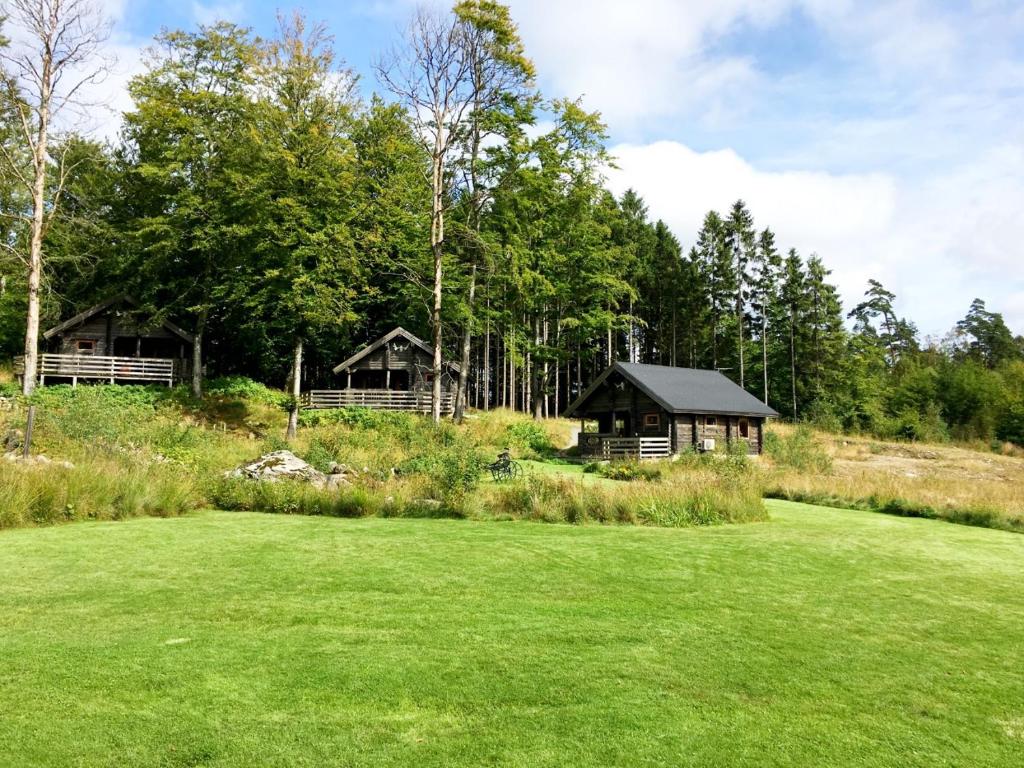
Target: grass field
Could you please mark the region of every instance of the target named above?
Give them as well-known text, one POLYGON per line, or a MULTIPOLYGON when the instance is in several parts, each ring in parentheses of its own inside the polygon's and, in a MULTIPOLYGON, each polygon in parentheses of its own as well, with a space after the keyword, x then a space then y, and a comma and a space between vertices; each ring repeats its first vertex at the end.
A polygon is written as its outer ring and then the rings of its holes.
POLYGON ((437 520, 347 520, 244 513, 204 513, 171 519, 146 519, 0 531, 0 764, 16 766, 655 766, 1018 766, 1024 761, 1024 590, 1024 537, 1007 532, 769 501, 772 523, 688 529, 576 526, 437 520))

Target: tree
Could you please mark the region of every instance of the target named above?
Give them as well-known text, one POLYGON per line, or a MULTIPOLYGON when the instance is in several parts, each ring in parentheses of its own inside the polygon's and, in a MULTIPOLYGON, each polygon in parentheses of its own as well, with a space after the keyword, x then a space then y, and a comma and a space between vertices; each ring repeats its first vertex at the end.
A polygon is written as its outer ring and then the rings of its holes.
POLYGON ((255 321, 264 329, 273 329, 292 342, 292 365, 289 377, 292 399, 286 438, 296 437, 304 345, 318 329, 354 321, 353 303, 358 285, 357 259, 348 224, 357 205, 353 199, 354 148, 349 138, 355 79, 349 71, 335 68, 334 55, 323 25, 310 25, 297 13, 289 19, 279 18, 279 37, 265 47, 257 73, 261 97, 254 114, 256 169, 247 192, 254 196, 252 226, 254 230, 250 276, 233 282, 235 305, 244 311, 245 323, 255 321))
POLYGON ((21 129, 21 138, 30 156, 29 168, 25 168, 20 154, 1 143, 5 168, 21 182, 29 196, 31 213, 28 217, 27 253, 17 253, 27 269, 27 303, 24 357, 23 393, 31 394, 36 382, 40 309, 40 290, 44 264, 43 245, 48 227, 59 207, 69 167, 64 153, 51 157, 53 125, 76 103, 85 87, 100 80, 107 70, 108 63, 99 56, 110 27, 97 7, 87 0, 11 0, 8 6, 13 21, 24 34, 24 43, 2 50, 4 110, 15 114, 21 129), (47 189, 51 165, 56 184, 47 189))
POLYGON ((863 301, 848 313, 848 317, 856 319, 855 331, 875 339, 885 350, 887 366, 891 369, 895 368, 903 355, 916 349, 916 328, 906 320, 897 317, 894 307, 895 294, 887 290, 878 280, 871 279, 863 301), (872 320, 881 317, 881 331, 873 327, 872 320))
POLYGON ((965 318, 956 324, 956 333, 962 338, 967 339, 965 350, 965 354, 983 363, 990 368, 995 368, 1005 361, 1022 358, 1014 339, 1001 314, 987 311, 984 300, 975 298, 965 318))
POLYGON ((756 259, 756 236, 753 224, 753 217, 742 200, 737 200, 733 205, 726 223, 727 236, 732 253, 735 298, 734 302, 737 339, 737 357, 739 372, 739 385, 745 388, 745 327, 747 323, 746 305, 749 297, 747 290, 750 280, 748 265, 756 259))
POLYGON ((769 404, 769 326, 774 324, 779 318, 778 293, 780 273, 782 268, 782 258, 775 245, 775 237, 773 232, 766 228, 759 236, 751 267, 752 271, 751 284, 751 306, 754 324, 758 329, 761 345, 762 359, 763 403, 769 404))
POLYGON ((806 289, 806 277, 802 261, 795 249, 790 249, 783 267, 781 294, 781 302, 786 319, 786 338, 788 350, 789 374, 789 390, 791 405, 791 417, 797 419, 799 412, 798 406, 797 351, 797 339, 803 317, 807 310, 806 289))
POLYGON ((445 219, 450 203, 449 161, 452 150, 458 143, 466 115, 476 100, 469 41, 470 28, 462 19, 454 15, 445 16, 420 8, 416 12, 408 28, 404 48, 396 50, 376 64, 376 71, 387 88, 407 106, 416 124, 417 134, 423 138, 430 158, 431 200, 430 244, 433 261, 433 282, 431 312, 432 344, 433 348, 432 421, 439 424, 441 412, 442 348, 442 301, 444 282, 445 219))
POLYGON ((138 249, 138 260, 131 274, 145 301, 165 312, 176 308, 188 311, 194 317, 195 339, 192 362, 192 392, 197 397, 202 394, 204 337, 212 317, 227 311, 236 264, 244 258, 244 237, 250 233, 238 230, 238 222, 245 221, 254 197, 238 193, 250 186, 253 155, 248 127, 253 124, 254 74, 258 60, 257 50, 247 30, 222 21, 193 33, 163 32, 148 60, 148 71, 134 78, 128 87, 137 108, 124 116, 125 194, 133 208, 129 228, 138 249))
POLYGON ((534 71, 532 62, 527 58, 507 6, 492 0, 463 0, 454 7, 455 16, 465 25, 465 43, 471 83, 472 101, 466 126, 461 167, 466 194, 466 227, 468 246, 469 275, 460 353, 460 368, 455 403, 455 420, 461 420, 466 404, 478 269, 486 246, 480 232, 483 213, 499 177, 487 173, 495 166, 484 162, 484 144, 495 135, 507 139, 525 123, 532 123, 534 98, 531 94, 534 71))

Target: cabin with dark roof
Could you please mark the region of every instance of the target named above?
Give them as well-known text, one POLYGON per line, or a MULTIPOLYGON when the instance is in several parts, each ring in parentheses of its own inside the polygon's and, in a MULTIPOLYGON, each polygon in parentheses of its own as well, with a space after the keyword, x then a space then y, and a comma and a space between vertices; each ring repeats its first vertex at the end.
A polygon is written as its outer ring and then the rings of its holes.
POLYGON ((635 457, 648 458, 678 454, 689 450, 718 451, 737 441, 744 444, 749 454, 756 455, 763 451, 764 421, 779 414, 717 371, 644 364, 616 362, 602 373, 566 410, 565 417, 579 417, 583 423, 579 437, 580 454, 584 456, 607 458, 635 457), (587 421, 596 424, 596 431, 585 431, 587 421))
MULTIPOLYGON (((166 319, 155 320, 144 313, 135 299, 127 295, 119 295, 108 299, 71 317, 43 333, 38 371, 40 385, 55 381, 77 384, 81 380, 94 380, 112 383, 166 383, 169 387, 189 377, 193 335, 166 319)), ((24 372, 24 360, 20 357, 15 359, 15 371, 20 377, 24 372)))
MULTIPOLYGON (((303 405, 308 408, 335 408, 351 406, 362 406, 395 410, 430 411, 433 379, 433 350, 426 342, 402 328, 398 327, 372 342, 332 369, 334 374, 343 377, 345 388, 332 390, 313 390, 303 395, 303 405)), ((442 413, 452 413, 454 406, 454 395, 460 366, 455 362, 442 361, 441 407, 442 413)))

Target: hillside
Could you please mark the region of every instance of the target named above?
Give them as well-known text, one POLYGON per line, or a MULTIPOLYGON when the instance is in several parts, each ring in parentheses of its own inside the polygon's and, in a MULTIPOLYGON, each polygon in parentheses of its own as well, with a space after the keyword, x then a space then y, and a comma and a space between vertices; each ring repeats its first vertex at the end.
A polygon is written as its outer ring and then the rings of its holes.
MULTIPOLYGON (((125 518, 141 514, 173 515, 204 507, 355 516, 421 516, 425 514, 484 519, 519 517, 557 521, 587 521, 679 525, 763 519, 762 495, 1012 529, 1024 529, 1024 459, 1019 451, 995 452, 986 446, 881 441, 772 424, 762 459, 684 455, 678 461, 608 467, 573 464, 570 449, 578 423, 553 418, 540 423, 505 410, 471 413, 463 425, 445 424, 439 431, 418 415, 351 409, 303 412, 298 440, 284 442, 287 398, 282 393, 242 378, 211 380, 207 398, 198 402, 180 388, 100 386, 42 388, 32 399, 38 410, 33 450, 57 463, 45 464, 0 463, 0 483, 6 502, 0 512, 0 528, 81 519, 125 518), (225 480, 224 473, 269 451, 288 448, 322 471, 338 463, 349 469, 349 484, 334 493, 287 483, 272 486, 225 480), (493 483, 485 467, 505 447, 527 464, 523 482, 493 483)), ((0 439, 17 445, 29 401, 11 396, 0 414, 0 439)))

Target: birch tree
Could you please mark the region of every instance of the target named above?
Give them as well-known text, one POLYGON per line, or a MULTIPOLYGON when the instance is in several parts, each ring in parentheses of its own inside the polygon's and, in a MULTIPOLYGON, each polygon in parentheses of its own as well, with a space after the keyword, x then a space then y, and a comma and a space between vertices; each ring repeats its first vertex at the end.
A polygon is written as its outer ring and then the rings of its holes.
POLYGON ((378 62, 375 67, 381 81, 409 110, 430 157, 429 175, 431 190, 430 246, 433 264, 433 273, 430 317, 433 349, 431 415, 434 423, 440 423, 442 371, 442 296, 443 292, 446 214, 450 204, 450 158, 459 141, 466 117, 476 99, 475 83, 472 74, 472 58, 469 54, 467 23, 455 15, 443 15, 421 8, 416 11, 407 31, 404 47, 397 48, 378 62))
MULTIPOLYGON (((103 80, 110 62, 102 57, 103 44, 109 35, 109 26, 99 7, 88 0, 10 0, 7 9, 14 32, 14 44, 0 52, 3 69, 2 99, 16 117, 21 140, 29 156, 27 168, 17 152, 2 143, 2 159, 6 169, 25 189, 29 202, 27 212, 11 214, 27 219, 27 247, 14 249, 13 254, 24 265, 27 275, 27 307, 24 354, 23 394, 33 392, 37 376, 41 286, 44 264, 43 244, 48 226, 59 209, 64 185, 69 170, 64 153, 51 158, 54 128, 61 125, 65 114, 74 118, 73 110, 88 86, 103 80)), ((7 249, 17 248, 5 242, 7 249)))

